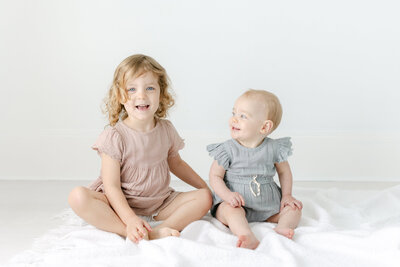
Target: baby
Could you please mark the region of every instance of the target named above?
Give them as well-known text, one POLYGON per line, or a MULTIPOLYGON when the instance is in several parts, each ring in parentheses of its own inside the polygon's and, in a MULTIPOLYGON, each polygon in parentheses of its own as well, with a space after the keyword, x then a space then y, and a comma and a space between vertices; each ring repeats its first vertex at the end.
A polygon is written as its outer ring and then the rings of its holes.
POLYGON ((272 139, 267 136, 281 123, 282 109, 278 98, 272 93, 262 90, 248 90, 236 100, 231 117, 229 121, 230 131, 232 139, 224 142, 207 146, 208 153, 215 158, 210 170, 210 184, 214 191, 211 214, 221 222, 229 227, 238 238, 236 246, 244 248, 255 249, 260 244, 249 226, 249 222, 268 222, 277 223, 275 231, 291 240, 301 217, 302 203, 292 196, 292 175, 287 158, 292 152, 290 138, 272 139), (274 182, 273 176, 278 173, 281 188, 274 182))

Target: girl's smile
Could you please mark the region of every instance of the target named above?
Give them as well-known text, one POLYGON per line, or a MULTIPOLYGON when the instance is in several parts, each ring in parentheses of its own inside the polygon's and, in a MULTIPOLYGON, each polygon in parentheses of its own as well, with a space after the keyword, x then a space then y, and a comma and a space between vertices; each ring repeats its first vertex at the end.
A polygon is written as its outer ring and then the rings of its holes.
POLYGON ((160 101, 160 87, 158 83, 158 76, 151 72, 145 72, 139 76, 133 77, 127 80, 126 87, 127 88, 128 100, 123 104, 128 115, 128 117, 125 122, 132 128, 139 125, 141 129, 136 129, 142 131, 147 131, 152 129, 155 125, 155 121, 154 117, 159 107, 160 101))
POLYGON ((145 111, 149 110, 150 105, 136 105, 136 109, 138 109, 140 111, 145 111))

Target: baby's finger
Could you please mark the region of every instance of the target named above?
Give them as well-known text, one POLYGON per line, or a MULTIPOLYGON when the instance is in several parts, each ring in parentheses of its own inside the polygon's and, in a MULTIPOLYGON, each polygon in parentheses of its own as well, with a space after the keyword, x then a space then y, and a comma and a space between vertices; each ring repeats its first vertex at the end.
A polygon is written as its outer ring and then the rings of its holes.
POLYGON ((235 202, 236 206, 239 206, 240 208, 241 204, 241 200, 237 195, 235 198, 235 202))
POLYGON ((239 195, 241 206, 245 206, 245 201, 242 195, 239 195))
POLYGON ((303 207, 302 202, 297 200, 296 199, 295 204, 299 209, 302 209, 303 207))
POLYGON ((288 205, 295 210, 296 208, 296 206, 294 202, 289 202, 288 205))

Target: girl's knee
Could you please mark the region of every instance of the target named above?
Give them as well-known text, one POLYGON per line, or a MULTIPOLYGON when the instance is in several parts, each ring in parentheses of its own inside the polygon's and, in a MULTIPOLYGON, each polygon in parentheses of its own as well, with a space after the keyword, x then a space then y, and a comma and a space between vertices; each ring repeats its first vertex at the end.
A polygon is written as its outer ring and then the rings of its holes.
POLYGON ((70 193, 68 197, 68 202, 69 204, 74 210, 85 206, 89 199, 88 189, 84 187, 80 186, 76 187, 70 192, 70 193))
POLYGON ((209 210, 211 208, 213 200, 212 198, 212 194, 211 194, 210 190, 203 188, 201 189, 199 189, 197 193, 198 194, 198 198, 204 206, 206 210, 209 210))

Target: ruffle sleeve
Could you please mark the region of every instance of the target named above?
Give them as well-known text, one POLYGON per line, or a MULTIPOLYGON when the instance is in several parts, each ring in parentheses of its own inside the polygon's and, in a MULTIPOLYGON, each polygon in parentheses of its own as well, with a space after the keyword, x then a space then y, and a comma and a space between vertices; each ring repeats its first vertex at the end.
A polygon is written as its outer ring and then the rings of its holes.
POLYGON ((104 153, 121 163, 122 163, 123 147, 122 139, 121 136, 114 127, 109 127, 102 132, 92 147, 92 149, 97 151, 99 155, 102 153, 104 153))
POLYGON ((286 137, 284 138, 276 139, 275 142, 275 158, 274 162, 277 163, 287 161, 287 159, 291 154, 292 156, 292 143, 290 139, 292 139, 290 137, 286 137))
POLYGON ((230 158, 228 153, 226 150, 224 143, 214 143, 216 144, 211 144, 207 146, 207 151, 208 151, 210 156, 212 156, 216 161, 217 159, 218 164, 224 168, 226 170, 227 170, 230 164, 230 158))
POLYGON ((166 120, 165 119, 167 133, 171 144, 168 153, 168 158, 177 156, 179 152, 179 150, 183 149, 185 145, 184 140, 179 135, 176 129, 170 121, 166 120))

